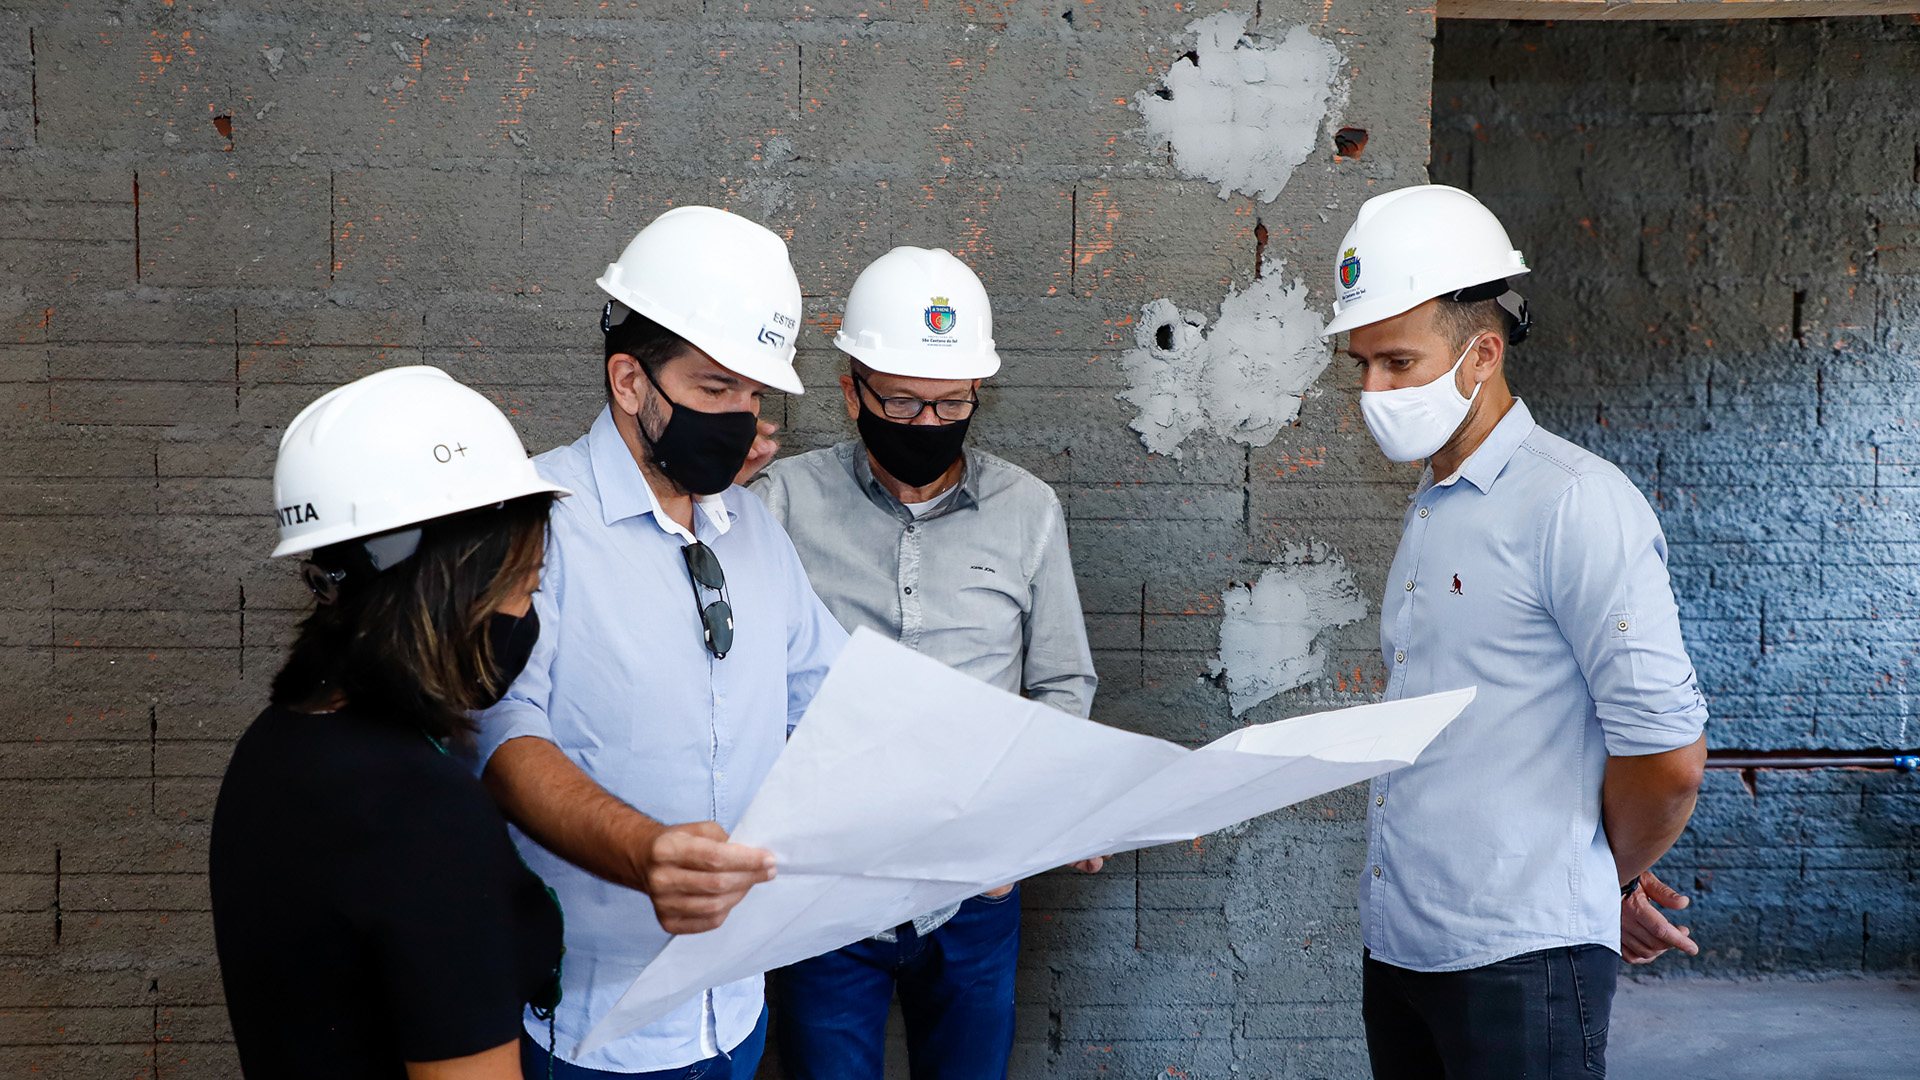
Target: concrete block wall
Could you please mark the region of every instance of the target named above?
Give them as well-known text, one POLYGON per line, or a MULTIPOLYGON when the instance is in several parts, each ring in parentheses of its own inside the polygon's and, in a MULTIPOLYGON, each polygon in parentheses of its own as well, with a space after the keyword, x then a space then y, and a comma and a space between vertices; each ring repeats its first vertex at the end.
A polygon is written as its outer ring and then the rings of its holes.
MULTIPOLYGON (((1327 543, 1377 599, 1409 474, 1380 464, 1359 424, 1350 372, 1335 364, 1306 395, 1299 424, 1257 449, 1201 432, 1177 462, 1142 448, 1119 365, 1144 305, 1159 298, 1211 315, 1262 266, 1312 283, 1311 305, 1328 309, 1322 275, 1349 214, 1368 193, 1425 176, 1431 14, 1367 0, 1232 0, 1256 46, 1302 25, 1341 51, 1336 109, 1278 199, 1264 203, 1180 173, 1130 105, 1193 45, 1188 23, 1223 6, 1172 0, 522 0, 117 0, 113 4, 0 0, 0 815, 0 1076, 233 1076, 203 877, 209 813, 230 745, 254 715, 306 598, 291 566, 264 559, 274 539, 269 483, 278 429, 325 388, 389 365, 435 363, 494 397, 536 452, 579 436, 600 407, 596 274, 644 222, 671 205, 713 202, 756 218, 788 237, 808 298, 800 361, 809 386, 829 391, 839 367, 827 339, 857 269, 897 243, 949 246, 978 269, 994 296, 1006 366, 975 429, 982 442, 1048 479, 1064 502, 1101 675, 1099 720, 1190 743, 1321 704, 1367 699, 1382 683, 1371 620, 1327 633, 1325 674, 1236 720, 1206 665, 1217 653, 1221 594, 1301 541, 1327 543), (1371 132, 1359 157, 1336 156, 1332 131, 1346 124, 1371 132)), ((1360 1074, 1354 881, 1362 850, 1362 801, 1350 790, 1203 841, 1126 856, 1098 878, 1049 874, 1029 887, 1016 1076, 1344 1077, 1360 1074)), ((795 451, 847 436, 835 394, 770 400, 795 451)))
MULTIPOLYGON (((1512 380, 1546 425, 1620 463, 1651 497, 1671 543, 1671 565, 1690 647, 1712 707, 1711 745, 1747 749, 1913 748, 1920 740, 1911 702, 1919 644, 1920 545, 1913 420, 1920 402, 1920 130, 1911 107, 1920 77, 1920 18, 1894 17, 1601 25, 1443 21, 1436 44, 1433 179, 1469 188, 1501 214, 1537 270, 1526 280, 1538 327, 1513 364, 1512 380)), ((1661 961, 1668 970, 1727 972, 1823 970, 1912 971, 1920 964, 1920 779, 1908 773, 1712 772, 1692 827, 1660 868, 1696 898, 1688 916, 1705 948, 1694 961, 1661 961)))

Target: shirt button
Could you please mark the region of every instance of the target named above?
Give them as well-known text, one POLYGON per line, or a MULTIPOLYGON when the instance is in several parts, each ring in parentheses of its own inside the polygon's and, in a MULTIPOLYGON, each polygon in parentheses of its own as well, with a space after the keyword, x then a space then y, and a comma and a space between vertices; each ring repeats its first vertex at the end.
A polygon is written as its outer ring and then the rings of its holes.
POLYGON ((1377 878, 1381 877, 1382 873, 1382 868, 1376 864, 1372 870, 1373 875, 1377 878))
POLYGON ((1429 512, 1428 508, 1423 507, 1419 509, 1418 515, 1420 518, 1424 518, 1428 517, 1429 512))
POLYGON ((912 586, 904 587, 904 594, 911 595, 913 591, 912 586))
POLYGON ((1623 632, 1629 630, 1629 624, 1627 620, 1622 620, 1617 623, 1618 630, 1623 632))
POLYGON ((1396 652, 1395 657, 1396 663, 1404 663, 1406 654, 1403 652, 1396 652))
POLYGON ((1404 585, 1405 591, 1410 592, 1414 590, 1414 583, 1411 581, 1407 581, 1404 585))
POLYGON ((905 531, 910 534, 915 532, 916 525, 909 524, 906 528, 905 531))
POLYGON ((1376 806, 1384 806, 1384 796, 1376 796, 1376 806))

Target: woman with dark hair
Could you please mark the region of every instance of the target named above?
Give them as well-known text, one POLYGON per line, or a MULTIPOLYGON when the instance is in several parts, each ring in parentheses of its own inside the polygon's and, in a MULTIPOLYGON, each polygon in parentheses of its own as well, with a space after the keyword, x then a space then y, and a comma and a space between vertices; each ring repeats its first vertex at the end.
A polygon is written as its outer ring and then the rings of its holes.
POLYGON ((538 583, 551 500, 569 492, 540 479, 507 419, 485 398, 431 367, 384 371, 324 395, 295 419, 282 440, 274 485, 282 540, 274 556, 311 551, 301 570, 318 599, 272 687, 271 704, 240 739, 225 776, 212 822, 211 881, 216 940, 241 1065, 249 1077, 407 1077, 413 1080, 518 1080, 522 1008, 551 1009, 558 999, 562 917, 552 895, 518 857, 501 816, 476 779, 446 751, 470 731, 469 713, 496 702, 524 664, 540 631, 530 603, 538 583))

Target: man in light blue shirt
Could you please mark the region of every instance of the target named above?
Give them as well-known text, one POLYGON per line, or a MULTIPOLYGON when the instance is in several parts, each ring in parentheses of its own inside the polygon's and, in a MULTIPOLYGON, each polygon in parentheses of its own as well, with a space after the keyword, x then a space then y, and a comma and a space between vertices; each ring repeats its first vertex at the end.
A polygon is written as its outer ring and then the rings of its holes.
POLYGON ((754 445, 759 399, 767 385, 798 393, 790 336, 800 315, 800 293, 781 240, 765 229, 717 209, 686 207, 667 212, 639 235, 599 282, 615 299, 604 312, 608 404, 584 438, 536 458, 541 474, 578 494, 551 522, 541 587, 533 599, 542 630, 529 663, 501 702, 481 716, 476 746, 483 779, 507 813, 524 859, 557 892, 566 920, 561 1002, 552 1017, 526 1015, 521 1064, 528 1077, 672 1076, 719 1080, 751 1078, 764 1045, 766 1021, 760 976, 713 988, 655 1023, 575 1061, 564 1057, 673 934, 713 929, 752 886, 773 876, 772 855, 726 841, 841 648, 846 635, 814 593, 790 541, 760 501, 730 483, 754 445))
POLYGON ((1362 415, 1388 458, 1428 462, 1408 509, 1382 607, 1381 637, 1390 700, 1475 685, 1476 701, 1410 766, 1374 780, 1370 793, 1368 861, 1361 878, 1365 1018, 1374 1075, 1382 1080, 1603 1076, 1608 1018, 1620 958, 1646 963, 1670 946, 1697 952, 1685 928, 1672 927, 1647 898, 1674 909, 1687 903, 1648 871, 1686 826, 1704 766, 1706 709, 1681 638, 1660 526, 1645 499, 1614 465, 1539 428, 1503 378, 1506 347, 1523 339, 1530 323, 1508 280, 1528 271, 1497 220, 1465 191, 1429 185, 1389 193, 1365 203, 1336 260, 1336 315, 1327 333, 1351 332, 1347 351, 1362 369, 1362 415))

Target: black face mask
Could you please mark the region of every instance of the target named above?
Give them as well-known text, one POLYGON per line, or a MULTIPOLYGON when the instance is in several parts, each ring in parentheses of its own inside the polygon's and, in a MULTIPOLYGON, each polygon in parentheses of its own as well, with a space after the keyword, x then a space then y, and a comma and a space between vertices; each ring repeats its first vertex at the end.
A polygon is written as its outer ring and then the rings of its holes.
POLYGON ((702 497, 726 490, 746 461, 757 435, 757 415, 751 412, 704 413, 673 402, 650 372, 645 372, 657 393, 672 409, 669 420, 657 438, 650 438, 649 454, 653 464, 688 492, 702 497))
POLYGON ((889 474, 907 486, 917 488, 930 484, 944 474, 960 456, 970 419, 931 425, 891 421, 868 408, 863 400, 856 426, 866 446, 880 466, 889 474))
POLYGON ((538 638, 540 625, 537 613, 530 608, 525 616, 513 616, 497 612, 490 617, 487 630, 496 681, 497 690, 490 693, 483 692, 476 708, 485 709, 497 703, 514 680, 525 668, 538 638))

